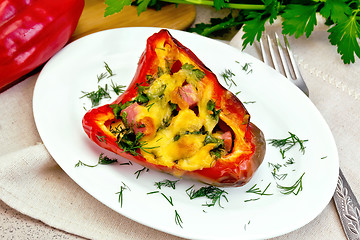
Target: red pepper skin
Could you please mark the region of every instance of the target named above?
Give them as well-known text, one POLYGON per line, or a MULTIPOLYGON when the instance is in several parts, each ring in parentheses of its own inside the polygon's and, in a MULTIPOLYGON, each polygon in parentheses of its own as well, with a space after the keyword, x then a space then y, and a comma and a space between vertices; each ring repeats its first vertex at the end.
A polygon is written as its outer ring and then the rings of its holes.
POLYGON ((0 91, 9 87, 9 85, 21 77, 35 69, 44 63, 49 59, 67 43, 76 27, 84 6, 84 0, 64 0, 60 1, 46 0, 2 0, 0 6, 0 91))
MULTIPOLYGON (((124 103, 133 99, 138 94, 136 88, 138 84, 145 85, 144 80, 147 74, 154 75, 157 71, 157 56, 155 50, 164 47, 165 44, 169 44, 174 50, 179 52, 179 60, 183 63, 190 63, 198 68, 205 73, 205 77, 201 80, 202 84, 198 86, 212 89, 212 98, 216 104, 216 109, 221 109, 220 118, 223 126, 219 126, 225 130, 231 129, 234 137, 232 150, 229 154, 217 159, 215 163, 211 167, 193 171, 186 171, 176 168, 176 165, 171 168, 150 163, 141 155, 134 156, 124 152, 116 143, 116 137, 110 133, 106 126, 115 119, 112 109, 109 104, 88 111, 85 115, 82 122, 84 130, 91 140, 101 147, 109 150, 146 167, 158 170, 172 174, 176 176, 187 176, 215 186, 242 186, 248 182, 262 162, 265 154, 265 142, 264 137, 260 129, 250 122, 250 116, 240 100, 233 94, 220 85, 216 77, 196 56, 196 55, 171 36, 167 30, 162 30, 148 38, 146 48, 139 61, 137 70, 134 77, 127 90, 117 99, 112 104, 124 103)), ((176 71, 180 68, 177 60, 170 69, 176 71)))

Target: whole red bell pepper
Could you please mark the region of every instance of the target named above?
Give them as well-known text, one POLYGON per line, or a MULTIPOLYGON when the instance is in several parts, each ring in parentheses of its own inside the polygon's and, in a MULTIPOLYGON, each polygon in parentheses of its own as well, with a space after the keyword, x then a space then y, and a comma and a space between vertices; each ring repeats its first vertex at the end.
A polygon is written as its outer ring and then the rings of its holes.
POLYGON ((102 147, 147 167, 169 173, 179 177, 187 176, 215 186, 241 186, 248 182, 263 160, 265 152, 265 142, 264 137, 260 129, 250 122, 250 115, 238 98, 219 84, 217 78, 195 55, 192 51, 173 38, 167 30, 162 30, 148 38, 146 48, 141 57, 134 77, 127 90, 112 103, 88 111, 83 118, 82 124, 85 131, 91 140, 102 147))
POLYGON ((35 69, 44 63, 65 45, 70 38, 76 27, 84 6, 84 0, 64 0, 60 1, 48 0, 2 0, 0 3, 0 82, 0 91, 8 87, 12 83, 21 77, 35 69))

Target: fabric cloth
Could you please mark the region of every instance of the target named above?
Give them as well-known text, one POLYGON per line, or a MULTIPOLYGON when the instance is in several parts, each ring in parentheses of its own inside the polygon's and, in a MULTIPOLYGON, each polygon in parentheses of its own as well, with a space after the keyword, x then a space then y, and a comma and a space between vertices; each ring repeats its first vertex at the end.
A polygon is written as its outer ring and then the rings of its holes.
MULTIPOLYGON (((38 75, 35 75, 0 94, 0 197, 3 202, 22 213, 39 220, 51 226, 76 235, 91 239, 181 239, 176 237, 147 227, 126 218, 108 208, 88 194, 73 181, 56 163, 47 151, 40 138, 33 119, 32 104, 33 91, 38 75)), ((360 153, 357 149, 357 145, 360 141, 360 59, 354 64, 344 65, 336 51, 335 47, 328 43, 326 27, 321 22, 309 39, 304 38, 296 39, 290 38, 290 44, 298 62, 303 76, 310 91, 310 98, 326 120, 335 138, 338 148, 341 168, 356 195, 360 200, 360 184, 359 165, 360 153)), ((310 223, 295 231, 279 237, 275 239, 341 239, 345 238, 333 201, 330 202, 321 214, 310 223)), ((241 49, 241 30, 229 43, 234 46, 241 49)), ((258 58, 260 57, 258 47, 253 45, 244 51, 258 58)), ((279 30, 279 26, 268 27, 267 31, 279 30)))

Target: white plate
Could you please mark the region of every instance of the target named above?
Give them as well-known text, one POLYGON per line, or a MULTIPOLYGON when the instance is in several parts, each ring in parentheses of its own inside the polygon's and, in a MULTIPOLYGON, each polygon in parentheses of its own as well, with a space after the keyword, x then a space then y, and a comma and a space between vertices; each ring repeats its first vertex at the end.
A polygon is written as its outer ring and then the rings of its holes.
MULTIPOLYGON (((68 175, 90 194, 115 211, 142 224, 177 236, 194 239, 257 239, 274 237, 287 233, 303 226, 312 220, 323 210, 330 200, 335 189, 338 173, 338 157, 336 145, 329 128, 319 112, 307 97, 282 76, 256 59, 221 42, 181 31, 170 30, 173 36, 190 49, 217 75, 221 83, 226 86, 220 74, 229 68, 234 74, 233 79, 236 84, 228 88, 242 100, 252 116, 251 120, 263 131, 266 139, 281 138, 287 137, 289 131, 295 134, 301 139, 307 139, 305 155, 294 149, 286 153, 287 158, 283 160, 278 148, 268 145, 264 161, 252 179, 246 186, 239 188, 226 188, 228 202, 222 197, 221 206, 207 207, 201 205, 209 201, 203 198, 190 200, 184 190, 195 184, 196 189, 202 187, 201 183, 183 179, 177 183, 176 189, 164 188, 160 190, 166 197, 172 197, 173 207, 160 193, 146 194, 156 190, 154 183, 165 179, 176 180, 172 176, 151 170, 142 172, 138 178, 134 173, 143 167, 136 164, 128 166, 116 164, 93 167, 74 167, 79 160, 88 164, 96 164, 101 152, 112 158, 118 156, 100 148, 88 139, 82 128, 82 118, 86 110, 91 108, 90 100, 82 97, 82 91, 89 92, 97 89, 98 85, 110 84, 111 78, 116 84, 128 85, 136 70, 138 60, 145 47, 146 39, 153 33, 160 30, 156 28, 124 28, 100 32, 87 36, 68 45, 51 59, 43 69, 38 79, 34 92, 33 107, 36 124, 41 137, 49 152, 68 175), (276 183, 286 186, 293 185, 305 171, 302 190, 298 195, 283 195, 278 189, 276 183), (290 157, 294 158, 295 164, 281 167, 279 174, 289 173, 284 180, 276 180, 272 175, 273 168, 268 163, 283 163, 290 157), (105 72, 104 61, 108 64, 116 75, 110 78, 97 82, 97 75, 105 72), (266 192, 273 194, 260 196, 253 193, 246 193, 254 184, 262 190, 271 183, 266 192), (129 189, 123 190, 123 201, 121 206, 118 193, 124 183, 129 189), (182 220, 182 227, 175 223, 175 209, 182 220), (243 67, 249 63, 247 72, 243 67), (245 201, 260 198, 259 200, 245 201)), ((112 93, 112 99, 103 100, 100 104, 111 102, 117 97, 112 93)), ((119 162, 129 162, 119 157, 119 162)))

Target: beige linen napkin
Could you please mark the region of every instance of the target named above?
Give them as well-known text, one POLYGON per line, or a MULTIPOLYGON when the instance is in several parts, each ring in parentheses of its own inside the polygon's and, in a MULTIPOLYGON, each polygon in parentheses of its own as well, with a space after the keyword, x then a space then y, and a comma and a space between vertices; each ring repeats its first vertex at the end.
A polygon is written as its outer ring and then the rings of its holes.
MULTIPOLYGON (((42 143, 35 126, 32 110, 32 96, 37 74, 6 91, 0 94, 0 197, 6 204, 22 213, 42 221, 50 226, 84 237, 91 239, 180 239, 175 237, 144 226, 126 218, 106 207, 83 190, 67 176, 51 157, 42 143)), ((310 97, 328 123, 333 133, 337 143, 340 159, 340 165, 355 193, 360 200, 360 184, 359 165, 360 153, 357 148, 360 138, 360 125, 359 121, 360 107, 360 59, 354 65, 344 65, 340 60, 335 48, 328 43, 327 34, 324 27, 318 27, 310 39, 290 39, 293 50, 300 64, 301 70, 310 90, 310 97)), ((300 229, 277 238, 280 239, 343 239, 344 235, 332 200, 321 214, 313 221, 300 229)), ((241 48, 241 32, 231 41, 231 45, 241 48)), ((258 58, 256 48, 252 47, 245 50, 258 58)))

